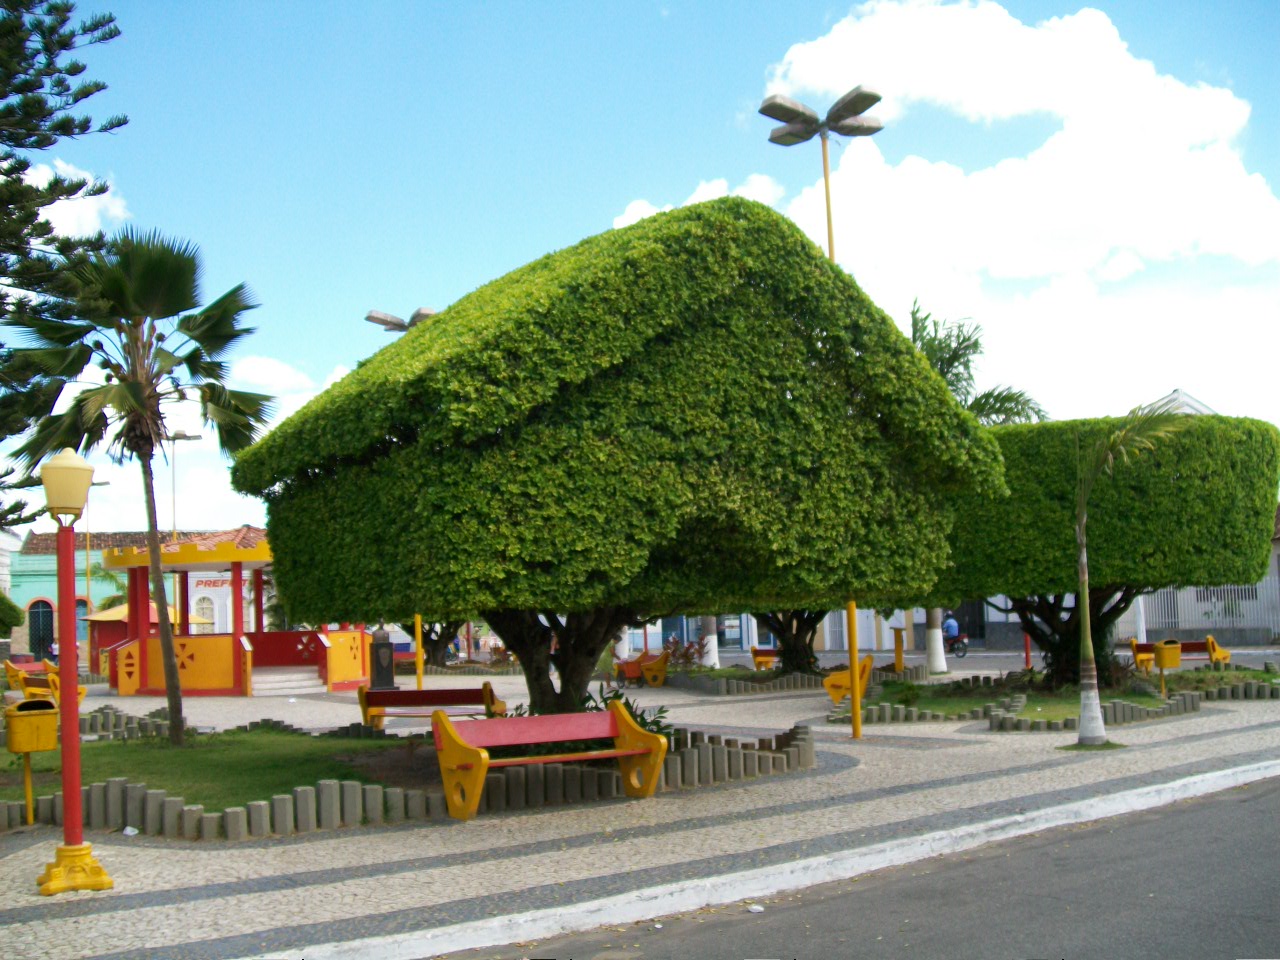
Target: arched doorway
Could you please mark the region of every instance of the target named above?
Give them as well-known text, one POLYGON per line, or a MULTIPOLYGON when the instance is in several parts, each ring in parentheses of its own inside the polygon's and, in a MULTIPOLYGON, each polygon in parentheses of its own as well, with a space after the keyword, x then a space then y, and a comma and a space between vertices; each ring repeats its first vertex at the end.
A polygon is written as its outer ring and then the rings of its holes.
POLYGON ((48 601, 38 600, 30 605, 27 612, 29 628, 29 649, 37 661, 50 657, 54 634, 53 607, 48 601))

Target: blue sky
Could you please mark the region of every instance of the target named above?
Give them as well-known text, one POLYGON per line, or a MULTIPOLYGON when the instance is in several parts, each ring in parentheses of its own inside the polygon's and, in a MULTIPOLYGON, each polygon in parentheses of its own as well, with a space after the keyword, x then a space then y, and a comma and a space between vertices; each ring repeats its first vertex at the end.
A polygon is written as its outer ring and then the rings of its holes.
MULTIPOLYGON (((526 261, 654 210, 732 191, 770 202, 819 241, 825 236, 818 143, 783 149, 766 142, 771 123, 755 113, 765 93, 783 92, 822 110, 859 82, 882 92, 883 133, 832 151, 837 257, 891 316, 905 325, 914 296, 937 315, 981 322, 988 345, 978 384, 1025 387, 1057 418, 1118 413, 1179 387, 1222 412, 1280 421, 1274 373, 1280 303, 1280 4, 1257 2, 1114 2, 1086 11, 1078 3, 992 3, 391 3, 82 3, 79 13, 114 12, 124 36, 82 56, 111 89, 88 102, 95 117, 125 111, 131 123, 117 134, 66 144, 47 156, 111 181, 111 198, 64 214, 69 225, 159 229, 202 246, 207 298, 244 280, 263 304, 251 317, 259 331, 234 360, 240 385, 279 394, 288 411, 391 339, 361 318, 371 307, 404 316, 420 305, 440 308, 526 261)), ((180 526, 210 528, 262 520, 260 505, 229 493, 224 465, 208 440, 180 451, 180 526)), ((135 468, 104 465, 94 529, 141 528, 135 468)), ((168 481, 160 467, 160 516, 169 522, 168 481)), ((175 425, 195 432, 200 426, 184 412, 175 425)))

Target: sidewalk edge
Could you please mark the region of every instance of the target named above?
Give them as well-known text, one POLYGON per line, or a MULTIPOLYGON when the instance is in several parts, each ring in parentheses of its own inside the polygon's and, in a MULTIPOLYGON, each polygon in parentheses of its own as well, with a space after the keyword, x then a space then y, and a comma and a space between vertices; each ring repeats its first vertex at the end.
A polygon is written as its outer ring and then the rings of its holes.
MULTIPOLYGON (((1056 828, 1133 813, 1279 776, 1280 761, 1266 761, 1000 818, 980 823, 769 867, 646 888, 599 900, 406 933, 307 946, 303 952, 309 960, 360 960, 375 954, 382 960, 412 960, 460 951, 549 938, 604 926, 636 922, 717 905, 758 898, 853 877, 891 867, 1056 828)), ((253 956, 244 960, 296 960, 298 949, 253 956)))

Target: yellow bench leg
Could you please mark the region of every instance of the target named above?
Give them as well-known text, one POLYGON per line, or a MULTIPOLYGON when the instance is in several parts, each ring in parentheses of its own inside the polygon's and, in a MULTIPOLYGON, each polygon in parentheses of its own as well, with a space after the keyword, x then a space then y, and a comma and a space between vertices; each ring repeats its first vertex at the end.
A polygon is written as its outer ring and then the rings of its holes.
POLYGON ((617 716, 619 734, 615 739, 616 749, 628 749, 649 748, 649 753, 642 755, 619 758, 624 791, 628 797, 642 798, 652 796, 656 790, 659 776, 668 747, 667 741, 664 736, 646 731, 636 723, 627 709, 620 702, 614 701, 609 704, 609 709, 617 716))
POLYGON ((438 755, 448 813, 456 819, 467 820, 475 818, 489 765, 489 755, 485 749, 472 747, 462 740, 446 714, 442 710, 432 714, 432 725, 439 739, 438 755))

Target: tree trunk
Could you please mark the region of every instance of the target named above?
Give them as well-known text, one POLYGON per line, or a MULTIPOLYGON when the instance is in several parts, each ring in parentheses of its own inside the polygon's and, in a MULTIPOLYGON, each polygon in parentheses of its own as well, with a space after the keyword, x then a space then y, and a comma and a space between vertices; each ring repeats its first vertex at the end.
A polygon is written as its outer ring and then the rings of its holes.
POLYGON ((702 632, 705 642, 702 655, 702 665, 711 668, 718 668, 720 664, 718 651, 719 647, 718 640, 718 618, 714 615, 701 617, 702 632))
POLYGON ((819 670, 817 658, 813 648, 817 630, 827 612, 800 609, 753 615, 759 624, 774 635, 779 640, 780 667, 783 672, 817 674, 819 670))
POLYGON ((1106 731, 1101 709, 1098 684, 1098 678, 1091 631, 1086 535, 1087 514, 1080 509, 1076 526, 1078 562, 1079 589, 1077 596, 1086 598, 1086 602, 1079 604, 1080 614, 1079 654, 1080 658, 1080 713, 1078 743, 1082 745, 1101 745, 1107 742, 1106 731))
MULTIPOLYGON (((440 625, 423 623, 422 637, 424 664, 435 667, 446 667, 448 648, 456 638, 460 629, 466 621, 450 621, 440 625)), ((401 628, 411 637, 414 633, 414 623, 400 623, 401 628)))
POLYGON ((943 610, 939 608, 927 608, 926 613, 926 645, 928 673, 933 674, 946 674, 948 670, 945 654, 945 646, 942 630, 943 610))
POLYGON ((483 612, 484 619, 518 659, 525 676, 531 712, 536 714, 581 712, 596 665, 605 648, 613 642, 619 629, 637 621, 634 612, 626 608, 604 607, 565 616, 526 610, 496 610, 483 612), (553 663, 559 678, 559 690, 551 680, 550 670, 553 663), (553 637, 556 641, 556 651, 551 651, 553 637))
MULTIPOLYGON (((152 597, 156 606, 163 668, 169 717, 169 738, 172 745, 181 746, 184 742, 185 727, 179 673, 161 563, 161 553, 151 460, 150 456, 138 455, 144 483, 144 496, 148 522, 147 537, 152 597)), ((142 612, 144 625, 149 623, 148 611, 142 612)))
MULTIPOLYGON (((1074 598, 1070 607, 1066 606, 1066 595, 1042 595, 1023 598, 1011 598, 1009 609, 1018 615, 1021 626, 1045 655, 1047 679, 1054 686, 1080 683, 1080 629, 1078 605, 1074 598)), ((1114 683, 1120 663, 1115 656, 1108 636, 1112 626, 1131 605, 1140 592, 1138 588, 1108 585, 1089 589, 1091 636, 1096 673, 1101 684, 1108 686, 1114 683)))

